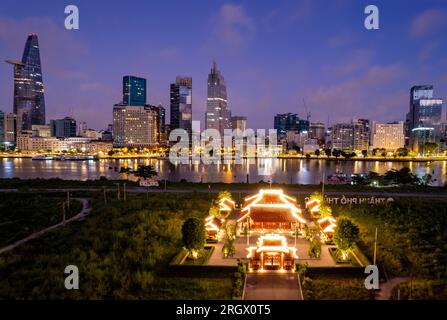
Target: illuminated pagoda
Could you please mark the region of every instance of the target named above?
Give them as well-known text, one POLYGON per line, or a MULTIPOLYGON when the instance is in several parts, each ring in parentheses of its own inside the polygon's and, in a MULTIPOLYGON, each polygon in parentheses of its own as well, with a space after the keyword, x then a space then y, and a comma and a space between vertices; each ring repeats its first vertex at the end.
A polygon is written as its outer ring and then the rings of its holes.
POLYGON ((205 226, 206 238, 208 242, 215 241, 213 242, 217 241, 220 233, 221 228, 223 224, 223 219, 220 219, 214 216, 208 216, 205 220, 205 226))
POLYGON ((319 211, 321 207, 321 201, 318 199, 313 199, 306 202, 306 208, 309 212, 314 213, 315 213, 319 211))
POLYGON ((332 217, 325 217, 318 220, 318 223, 322 231, 322 233, 323 237, 327 240, 332 240, 335 230, 336 224, 336 220, 332 217))
POLYGON ((250 230, 261 230, 259 231, 270 230, 291 231, 296 229, 301 229, 306 220, 302 216, 301 208, 300 210, 295 199, 289 196, 285 195, 281 189, 261 189, 258 194, 246 198, 238 222, 244 223, 250 230))
POLYGON ((250 269, 262 271, 265 270, 292 270, 294 265, 294 260, 298 258, 296 251, 296 248, 288 246, 286 238, 287 237, 272 233, 271 234, 260 236, 256 246, 247 248, 248 252, 247 258, 250 258, 250 269))
POLYGON ((219 210, 222 215, 227 215, 231 213, 235 208, 235 203, 233 200, 226 198, 224 198, 220 200, 219 205, 219 210))

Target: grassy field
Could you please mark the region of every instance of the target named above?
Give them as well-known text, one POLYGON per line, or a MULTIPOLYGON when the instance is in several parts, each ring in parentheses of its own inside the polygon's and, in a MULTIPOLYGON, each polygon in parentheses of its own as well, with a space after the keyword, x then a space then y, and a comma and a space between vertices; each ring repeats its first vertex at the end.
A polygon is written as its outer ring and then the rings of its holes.
POLYGON ((303 282, 303 292, 305 300, 365 300, 370 299, 371 292, 365 289, 364 284, 364 278, 362 278, 344 275, 316 275, 308 280, 303 282))
POLYGON ((74 222, 64 227, 52 231, 41 238, 34 240, 0 256, 0 299, 231 299, 233 276, 224 276, 220 278, 186 278, 172 277, 165 272, 169 262, 181 248, 181 226, 187 217, 204 217, 210 205, 211 197, 207 194, 166 194, 162 196, 158 194, 129 194, 127 201, 117 201, 111 194, 105 206, 102 192, 93 193, 93 212, 86 220, 74 222), (79 290, 65 290, 64 285, 64 270, 67 265, 76 265, 79 269, 80 279, 79 290))
MULTIPOLYGON (((62 202, 67 199, 62 195, 47 195, 27 193, 26 194, 12 193, 2 193, 0 204, 0 247, 4 246, 29 235, 34 232, 62 221, 62 202)), ((76 214, 80 211, 82 206, 80 202, 72 199, 70 209, 66 211, 66 217, 67 219, 76 214)))

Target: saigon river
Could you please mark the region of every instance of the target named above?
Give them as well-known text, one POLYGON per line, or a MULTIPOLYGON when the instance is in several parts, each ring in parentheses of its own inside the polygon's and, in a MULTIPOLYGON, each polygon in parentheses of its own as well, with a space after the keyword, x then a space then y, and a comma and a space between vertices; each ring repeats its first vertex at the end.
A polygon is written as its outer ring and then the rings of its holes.
POLYGON ((170 181, 209 182, 239 183, 246 182, 248 174, 249 182, 270 181, 278 183, 309 184, 318 184, 322 181, 323 171, 326 177, 336 172, 344 172, 348 177, 353 173, 367 173, 372 171, 382 174, 391 169, 400 169, 405 166, 410 168, 413 173, 420 177, 426 174, 431 174, 436 181, 431 184, 435 186, 444 186, 447 182, 447 161, 417 162, 369 161, 327 161, 323 159, 260 159, 250 165, 246 159, 242 164, 235 164, 230 161, 223 161, 219 164, 207 165, 197 162, 191 162, 187 164, 174 164, 165 159, 108 159, 81 161, 34 160, 28 158, 0 158, 0 178, 20 178, 24 179, 39 178, 58 178, 72 180, 98 179, 103 176, 109 179, 116 179, 123 178, 124 174, 118 173, 121 167, 137 168, 138 164, 153 165, 159 173, 160 179, 166 179, 170 181))

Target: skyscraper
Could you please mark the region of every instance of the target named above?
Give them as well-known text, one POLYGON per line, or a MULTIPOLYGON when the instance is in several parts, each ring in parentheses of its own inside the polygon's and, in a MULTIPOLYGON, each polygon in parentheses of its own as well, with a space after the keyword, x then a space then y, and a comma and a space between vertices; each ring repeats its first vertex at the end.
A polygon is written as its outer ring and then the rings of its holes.
POLYGON ((370 125, 369 120, 365 119, 355 119, 352 121, 353 127, 353 150, 360 151, 364 150, 368 150, 369 146, 370 138, 370 125))
POLYGON ((123 77, 123 104, 131 106, 145 106, 147 97, 146 91, 147 87, 146 79, 128 75, 123 77))
POLYGON ((170 130, 179 129, 185 129, 190 135, 192 128, 192 77, 183 77, 177 76, 175 83, 171 84, 170 89, 170 130))
POLYGON ((413 86, 410 91, 410 110, 407 116, 406 133, 408 141, 408 146, 414 151, 423 154, 425 143, 429 142, 439 144, 441 137, 442 127, 442 106, 443 100, 439 99, 433 98, 433 85, 423 85, 421 86, 413 86))
POLYGON ((17 124, 18 130, 30 130, 33 124, 41 125, 45 124, 45 111, 44 90, 38 40, 37 34, 32 33, 28 36, 22 58, 22 62, 6 61, 14 66, 14 112, 17 116, 17 124))
POLYGON ((216 62, 213 62, 210 74, 208 75, 207 104, 207 108, 205 117, 207 129, 215 129, 219 131, 222 137, 225 129, 231 129, 231 114, 229 108, 228 110, 226 84, 224 78, 218 69, 217 70, 216 62))

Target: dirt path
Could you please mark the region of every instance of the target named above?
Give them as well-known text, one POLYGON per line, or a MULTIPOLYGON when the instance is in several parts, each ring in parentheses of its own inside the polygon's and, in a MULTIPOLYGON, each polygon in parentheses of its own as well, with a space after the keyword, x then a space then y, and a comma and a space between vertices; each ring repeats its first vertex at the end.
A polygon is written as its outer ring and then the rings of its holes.
MULTIPOLYGON (((0 249, 0 254, 8 251, 13 249, 18 246, 31 240, 38 238, 44 234, 65 224, 62 222, 61 221, 60 223, 53 225, 42 230, 36 232, 26 237, 11 244, 0 249)), ((88 198, 72 198, 82 203, 82 208, 80 212, 74 216, 66 220, 65 223, 66 224, 71 223, 69 222, 80 220, 90 214, 92 208, 90 206, 88 198)))
POLYGON ((392 289, 401 283, 411 280, 410 279, 409 277, 395 277, 382 284, 380 284, 380 291, 377 291, 375 297, 376 300, 389 300, 391 297, 392 289))

